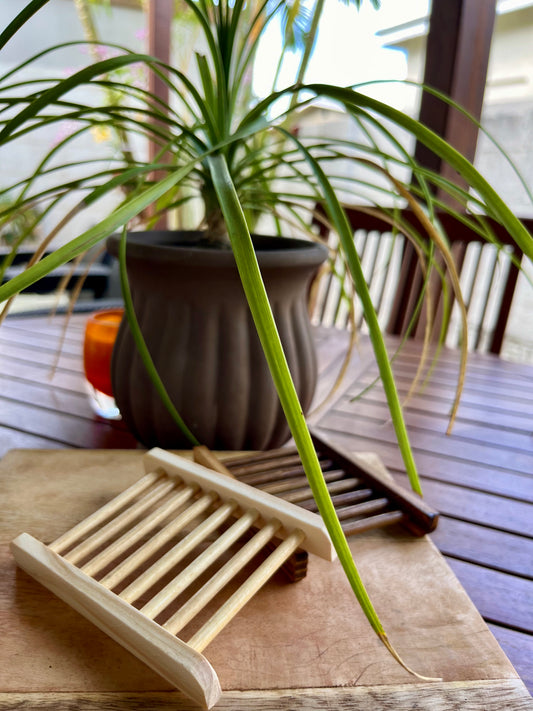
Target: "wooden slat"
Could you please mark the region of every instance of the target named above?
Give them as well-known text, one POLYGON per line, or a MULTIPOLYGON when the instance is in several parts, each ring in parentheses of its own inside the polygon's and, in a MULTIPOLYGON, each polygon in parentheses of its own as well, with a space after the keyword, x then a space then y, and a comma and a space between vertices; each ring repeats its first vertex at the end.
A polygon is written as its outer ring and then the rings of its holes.
POLYGON ((221 693, 219 681, 213 669, 207 660, 176 638, 171 637, 166 631, 90 578, 85 576, 37 540, 26 534, 21 534, 12 545, 18 565, 105 632, 113 639, 135 654, 159 674, 179 688, 205 708, 210 708, 218 699, 221 693))
POLYGON ((81 352, 81 335, 82 331, 77 330, 73 332, 67 330, 63 338, 57 333, 49 335, 19 328, 12 328, 9 320, 2 325, 0 332, 0 353, 5 345, 10 345, 23 346, 36 349, 41 349, 56 354, 60 345, 62 353, 79 356, 81 352))
MULTIPOLYGON (((113 589, 138 568, 173 538, 175 534, 181 531, 196 518, 207 510, 217 498, 216 494, 212 493, 203 496, 198 499, 190 506, 182 512, 142 545, 138 547, 103 577, 98 581, 108 589, 113 589)), ((215 526, 224 521, 224 513, 219 507, 215 516, 216 520, 215 526)), ((229 516, 233 508, 228 505, 227 510, 229 516)), ((123 589, 121 595, 124 600, 126 596, 123 589)), ((138 585, 140 576, 136 580, 138 585)))
MULTIPOLYGON (((515 379, 521 376, 527 376, 531 369, 531 364, 503 359, 494 357, 493 353, 475 352, 469 360, 469 370, 483 374, 492 373, 497 377, 515 379)), ((401 344, 401 348, 398 356, 400 360, 410 361, 413 365, 420 360, 420 344, 412 340, 407 340, 401 344)), ((456 366, 460 359, 460 354, 457 349, 444 347, 439 350, 439 364, 446 364, 450 367, 456 366)), ((391 337, 386 340, 391 349, 400 345, 397 339, 391 337)), ((430 345, 427 356, 430 360, 437 352, 435 345, 430 345)), ((533 219, 530 224, 533 228, 533 219)))
POLYGON ((90 533, 88 537, 76 544, 75 548, 62 555, 69 563, 77 564, 91 553, 102 546, 106 546, 119 534, 136 519, 143 514, 156 503, 161 501, 173 488, 173 482, 160 478, 152 487, 142 494, 138 500, 132 502, 122 511, 96 530, 90 533))
MULTIPOLYGON (((410 433, 411 444, 417 450, 429 451, 443 457, 452 457, 485 465, 498 466, 505 469, 512 458, 512 467, 514 471, 527 474, 533 471, 533 453, 522 450, 496 447, 492 442, 480 442, 466 441, 456 437, 452 440, 443 433, 437 434, 416 428, 411 428, 410 433)), ((381 442, 397 443, 393 429, 382 421, 370 421, 365 418, 363 412, 359 411, 349 416, 343 413, 332 411, 319 421, 319 426, 339 433, 357 432, 358 436, 381 442)))
POLYGON ((418 526, 427 533, 436 526, 438 514, 423 502, 420 498, 416 497, 407 490, 402 490, 393 482, 386 482, 378 473, 373 471, 372 467, 326 439, 324 435, 320 432, 313 431, 312 436, 314 444, 320 449, 321 453, 334 460, 340 466, 352 475, 361 475, 365 480, 365 484, 381 495, 386 497, 394 508, 399 508, 405 512, 413 526, 418 526))
MULTIPOLYGON (((506 407, 497 406, 498 401, 495 399, 485 407, 468 404, 465 400, 461 400, 456 417, 456 422, 473 422, 477 424, 487 424, 495 428, 509 430, 517 432, 527 432, 530 425, 530 416, 524 406, 522 413, 515 410, 510 406, 506 407)), ((443 418, 447 421, 454 397, 452 388, 445 393, 433 394, 424 390, 410 396, 406 403, 406 398, 411 384, 410 380, 399 378, 395 381, 401 398, 405 404, 404 409, 405 413, 416 412, 443 418)), ((386 405, 386 398, 381 388, 375 387, 366 392, 364 396, 355 401, 348 396, 339 399, 335 404, 335 408, 347 412, 353 412, 359 402, 370 403, 386 405)))
POLYGON ((67 445, 56 440, 52 440, 30 434, 8 427, 4 427, 0 426, 0 457, 3 457, 8 452, 13 449, 64 449, 67 445))
MULTIPOLYGON (((188 642, 194 649, 202 651, 219 632, 272 576, 277 569, 294 554, 304 542, 306 537, 302 531, 296 530, 291 532, 254 572, 250 575, 240 587, 188 642)), ((267 528, 268 524, 256 535, 259 536, 267 528)))
MULTIPOLYGON (((143 592, 149 588, 176 564, 192 551, 197 545, 203 541, 231 516, 236 506, 233 502, 229 502, 220 507, 198 525, 193 528, 189 533, 162 556, 157 559, 151 566, 129 584, 120 594, 121 598, 129 602, 136 600, 143 592)), ((133 561, 137 563, 137 556, 133 553, 133 561)))
POLYGON ((62 390, 52 387, 45 382, 41 383, 0 375, 0 391, 2 399, 23 403, 33 403, 38 404, 39 408, 55 411, 60 407, 63 413, 91 420, 95 418, 86 392, 75 392, 67 390, 62 390))
MULTIPOLYGON (((65 331, 65 326, 66 320, 64 316, 51 317, 47 316, 9 316, 4 323, 2 327, 6 329, 32 334, 37 339, 41 338, 44 341, 50 342, 50 336, 61 337, 65 331)), ((77 340, 84 330, 88 314, 78 314, 72 316, 68 323, 66 337, 70 339, 77 340)))
POLYGON ((55 365, 63 370, 75 372, 79 372, 80 357, 80 353, 69 353, 59 350, 59 345, 54 349, 54 342, 50 343, 47 347, 36 347, 32 345, 0 341, 0 358, 12 359, 22 364, 27 363, 45 366, 49 368, 55 365))
POLYGON ((80 363, 80 367, 78 372, 68 371, 58 369, 52 372, 48 366, 40 366, 27 362, 23 365, 18 361, 11 359, 5 359, 0 356, 0 360, 3 376, 16 379, 23 382, 25 381, 41 383, 48 386, 53 389, 65 390, 80 393, 85 392, 85 380, 80 363))
POLYGON ((322 519, 305 511, 281 499, 275 498, 259 490, 245 485, 235 479, 223 476, 184 458, 177 457, 159 448, 154 448, 144 456, 146 471, 161 467, 171 477, 177 477, 187 483, 194 482, 203 488, 216 490, 221 496, 236 501, 243 507, 257 509, 266 521, 276 517, 289 532, 295 529, 302 529, 306 538, 306 550, 333 561, 336 555, 322 519))
POLYGON ((489 624, 488 627, 494 635, 523 681, 529 690, 533 691, 533 636, 493 624, 489 624))
MULTIPOLYGON (((466 386, 460 401, 474 407, 486 407, 490 410, 510 409, 510 401, 506 399, 512 397, 516 399, 516 412, 528 412, 529 402, 528 393, 531 389, 529 383, 520 381, 511 382, 506 386, 506 380, 502 381, 490 391, 484 386, 477 388, 466 386)), ((452 377, 439 383, 437 375, 433 375, 429 383, 425 384, 423 391, 425 395, 444 400, 451 400, 454 396, 457 383, 457 377, 452 377)), ((354 397, 360 393, 363 389, 375 382, 377 371, 369 369, 363 378, 359 380, 347 391, 347 395, 354 397)), ((415 371, 414 365, 401 372, 397 369, 396 376, 404 387, 410 387, 415 371)))
MULTIPOLYGON (((142 613, 153 619, 175 599, 224 553, 228 551, 235 541, 250 529, 259 516, 257 511, 250 510, 242 514, 228 529, 176 576, 141 608, 142 613)), ((175 634, 180 630, 179 626, 174 627, 167 621, 164 626, 175 634)), ((271 531, 266 532, 268 541, 280 525, 277 521, 277 526, 273 526, 271 531)), ((265 535, 265 526, 259 532, 256 536, 265 535)), ((247 544, 234 555, 242 554, 247 544)), ((257 551, 247 558, 246 563, 250 560, 257 551)), ((236 572, 232 566, 231 576, 236 572)), ((175 549, 179 554, 179 549, 177 545, 175 549)), ((157 567, 157 562, 153 567, 157 567)), ((175 620, 174 616, 170 619, 175 620)))
MULTIPOLYGON (((502 395, 511 390, 511 394, 526 400, 528 392, 533 392, 532 384, 526 377, 500 378, 493 373, 486 374, 473 371, 468 365, 468 359, 464 384, 465 390, 480 393, 488 402, 492 395, 502 395)), ((430 382, 434 385, 442 385, 446 387, 455 386, 459 373, 459 360, 456 364, 448 369, 440 367, 438 361, 431 373, 431 378, 430 382)), ((413 363, 398 361, 394 365, 393 371, 399 375, 413 375, 413 363)))
MULTIPOLYGON (((319 460, 328 491, 347 534, 371 529, 381 524, 388 525, 401 520, 414 534, 421 535, 433 529, 439 515, 418 498, 396 487, 392 481, 384 481, 382 473, 364 459, 355 457, 328 441, 317 431, 312 431, 312 438, 319 454, 319 460), (379 513, 366 522, 352 519, 379 513)), ((293 447, 264 453, 256 453, 246 456, 226 459, 226 464, 234 475, 246 482, 311 511, 318 511, 297 452, 293 447)))
MULTIPOLYGON (((531 479, 527 473, 518 473, 510 472, 502 467, 493 467, 457 459, 451 463, 445 457, 425 451, 417 450, 414 456, 420 473, 424 480, 430 480, 434 479, 495 494, 530 502, 533 500, 531 489, 531 479)), ((380 457, 385 465, 392 473, 400 475, 406 471, 397 446, 394 442, 384 442, 379 439, 379 431, 372 437, 364 437, 336 431, 330 433, 341 444, 356 451, 379 451, 380 457)), ((324 420, 320 422, 322 428, 324 420)))
POLYGON ((528 633, 533 635, 533 580, 528 580, 489 569, 473 564, 447 557, 447 562, 460 581, 484 619, 490 622, 528 633))
POLYGON ((348 535, 358 534, 364 532, 374 529, 405 522, 406 518, 407 518, 404 512, 397 510, 374 515, 360 520, 343 522, 343 531, 348 535))
POLYGON ((513 534, 490 528, 480 524, 475 524, 441 515, 438 527, 430 536, 439 549, 443 553, 462 560, 527 578, 533 579, 533 538, 527 538, 523 535, 513 534))
MULTIPOLYGON (((458 438, 470 440, 474 442, 486 443, 496 438, 499 448, 529 452, 533 451, 531 444, 531 436, 528 431, 499 425, 498 416, 494 414, 493 421, 488 424, 477 421, 473 418, 466 420, 460 415, 454 420, 453 429, 454 441, 458 438)), ((409 429, 423 432, 445 434, 449 423, 449 409, 443 406, 440 413, 436 411, 430 412, 417 410, 409 404, 404 408, 405 421, 409 429)), ((335 410, 351 417, 356 411, 363 401, 366 419, 373 419, 378 424, 389 421, 390 413, 386 402, 377 402, 366 396, 355 403, 346 399, 335 405, 335 410)))
MULTIPOLYGON (((468 354, 464 381, 466 389, 479 390, 489 401, 491 392, 495 395, 502 395, 507 387, 512 388, 517 396, 524 398, 526 393, 533 391, 533 387, 530 380, 530 367, 506 369, 504 360, 502 368, 498 368, 497 363, 483 361, 478 354, 468 354)), ((436 362, 429 357, 426 362, 426 372, 431 369, 430 383, 452 385, 456 384, 459 373, 460 360, 458 351, 453 351, 453 359, 446 360, 446 351, 442 350, 436 362)), ((411 357, 402 351, 396 356, 393 368, 398 377, 412 377, 418 365, 420 353, 411 357)), ((374 365, 371 370, 376 371, 374 365)))
MULTIPOLYGON (((493 527, 500 530, 524 536, 533 536, 533 504, 507 499, 487 493, 468 490, 462 487, 433 481, 424 481, 424 493, 427 500, 443 513, 465 520, 493 527)), ((400 482, 407 483, 405 478, 401 475, 400 482)))
POLYGON ((130 433, 107 422, 83 419, 56 411, 39 408, 30 403, 23 403, 4 400, 0 397, 0 426, 8 427, 70 447, 95 448, 104 448, 111 445, 118 448, 131 447, 135 446, 135 441, 130 433))

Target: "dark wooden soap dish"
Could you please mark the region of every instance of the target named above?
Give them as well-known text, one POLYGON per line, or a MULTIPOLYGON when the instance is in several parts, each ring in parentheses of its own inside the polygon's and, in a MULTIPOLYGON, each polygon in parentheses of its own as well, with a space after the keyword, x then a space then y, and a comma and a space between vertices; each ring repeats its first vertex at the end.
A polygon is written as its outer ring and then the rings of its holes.
MULTIPOLYGON (((313 431, 312 435, 326 483, 346 535, 352 535, 375 528, 400 523, 415 535, 420 536, 435 530, 438 520, 438 513, 424 502, 418 495, 407 491, 392 481, 386 481, 376 467, 361 458, 344 450, 313 431)), ((241 481, 314 512, 318 510, 305 475, 296 447, 283 448, 225 459, 224 464, 231 474, 241 481)))

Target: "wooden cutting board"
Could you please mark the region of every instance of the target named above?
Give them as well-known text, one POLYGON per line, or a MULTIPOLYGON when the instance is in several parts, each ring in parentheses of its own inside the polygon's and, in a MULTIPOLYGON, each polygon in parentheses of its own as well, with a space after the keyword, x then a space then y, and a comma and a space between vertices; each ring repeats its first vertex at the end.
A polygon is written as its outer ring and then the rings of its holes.
MULTIPOLYGON (((239 709, 415 709, 533 709, 531 697, 452 572, 428 538, 413 538, 400 527, 363 534, 350 542, 357 565, 392 643, 410 666, 423 675, 442 677, 443 682, 424 683, 402 670, 372 632, 353 595, 339 565, 310 556, 308 576, 292 586, 281 575, 271 580, 204 652, 219 676, 224 693, 216 708, 239 709)), ((1 537, 0 564, 0 708, 43 709, 188 709, 194 706, 152 671, 15 566, 9 550, 9 541, 24 531, 48 543, 139 478, 143 472, 141 451, 20 450, 10 452, 0 464, 1 537)))

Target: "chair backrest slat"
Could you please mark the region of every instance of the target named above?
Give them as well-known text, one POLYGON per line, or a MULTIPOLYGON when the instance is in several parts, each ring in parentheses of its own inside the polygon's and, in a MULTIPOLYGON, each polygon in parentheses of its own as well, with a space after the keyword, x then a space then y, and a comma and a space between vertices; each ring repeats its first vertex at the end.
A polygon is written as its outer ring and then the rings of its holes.
MULTIPOLYGON (((484 218, 501 248, 497 250, 476 232, 472 226, 456 216, 443 212, 438 214, 437 218, 448 240, 458 273, 462 277, 464 267, 469 264, 471 281, 467 282, 463 296, 469 309, 469 348, 500 354, 519 272, 518 266, 524 256, 506 230, 492 218, 484 218), (478 247, 477 263, 471 255, 474 245, 478 247)), ((401 262, 391 259, 381 268, 380 248, 395 232, 387 220, 367 211, 364 207, 346 208, 347 215, 353 230, 355 243, 380 322, 387 333, 423 338, 427 316, 419 303, 424 291, 424 280, 415 248, 403 234, 394 234, 394 243, 401 252, 401 262)), ((446 313, 451 313, 455 303, 451 282, 447 278, 446 302, 440 279, 435 278, 430 281, 433 299, 432 339, 437 341, 444 321, 448 330, 446 344, 455 347, 460 345, 461 336, 456 317, 452 321, 453 329, 445 319, 446 313)), ((339 287, 335 285, 335 278, 329 275, 326 287, 321 293, 311 318, 315 324, 345 328, 348 324, 345 310, 341 317, 339 308, 332 310, 330 302, 333 293, 338 293, 339 287)), ((324 221, 324 209, 318 204, 316 222, 320 236, 334 246, 337 238, 331 235, 324 221)), ((425 232, 421 223, 410 209, 398 210, 398 216, 422 236, 425 232)), ((360 304, 356 303, 356 325, 361 327, 362 315, 360 304)), ((533 232, 533 217, 521 220, 528 231, 533 232)))

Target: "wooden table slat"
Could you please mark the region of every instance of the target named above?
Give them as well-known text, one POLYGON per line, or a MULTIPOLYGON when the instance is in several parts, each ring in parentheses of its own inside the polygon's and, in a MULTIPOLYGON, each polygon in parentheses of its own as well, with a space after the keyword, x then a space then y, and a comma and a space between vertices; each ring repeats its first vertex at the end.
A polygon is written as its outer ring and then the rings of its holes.
MULTIPOLYGON (((474 463, 463 460, 450 460, 437 454, 425 451, 417 450, 414 454, 418 469, 423 481, 421 486, 425 487, 425 482, 435 480, 454 484, 510 498, 531 502, 533 498, 531 490, 531 477, 525 472, 508 473, 504 468, 474 463)), ((387 467, 393 474, 404 475, 405 471, 402 458, 394 442, 384 442, 375 437, 361 437, 355 434, 342 433, 325 428, 325 432, 335 437, 339 444, 348 447, 352 445, 356 451, 374 451, 379 448, 380 456, 387 467)))
POLYGON ((500 645, 505 649, 505 653, 524 682, 528 689, 533 690, 533 636, 495 624, 489 623, 488 626, 500 645))
MULTIPOLYGON (((495 429, 527 433, 531 427, 531 416, 524 407, 524 412, 518 412, 509 405, 509 409, 487 408, 470 405, 461 399, 456 417, 456 422, 462 422, 488 425, 495 429)), ((399 382, 397 387, 407 415, 412 412, 439 418, 441 431, 447 427, 448 420, 454 397, 453 392, 450 391, 447 397, 436 398, 425 391, 412 395, 407 401, 408 387, 399 382)), ((364 403, 365 407, 370 404, 386 405, 386 398, 382 389, 377 387, 371 389, 355 402, 348 395, 335 402, 335 409, 343 411, 352 412, 357 403, 364 403)))
MULTIPOLYGON (((496 418, 488 425, 472 419, 466 421, 460 412, 453 425, 453 433, 456 438, 462 438, 477 442, 485 443, 492 438, 498 437, 498 447, 529 452, 531 448, 531 434, 522 429, 505 427, 501 426, 496 418)), ((445 409, 440 412, 416 411, 410 403, 404 410, 407 427, 416 431, 442 434, 448 428, 449 416, 445 409)), ((390 417, 386 402, 374 402, 369 398, 365 398, 354 403, 346 399, 335 404, 335 411, 351 417, 357 409, 357 405, 363 401, 365 416, 369 419, 373 419, 377 425, 387 421, 390 417)))
POLYGON ((533 580, 533 539, 520 535, 508 533, 481 525, 441 515, 438 527, 431 535, 433 541, 442 553, 467 561, 533 580))
MULTIPOLYGON (((527 414, 530 410, 530 400, 528 388, 514 387, 508 390, 502 382, 502 386, 497 393, 488 393, 483 389, 464 388, 460 402, 473 407, 494 409, 496 412, 504 408, 527 414)), ((455 395, 456 382, 443 383, 437 383, 432 379, 429 384, 425 386, 423 391, 426 396, 435 398, 443 403, 443 409, 445 401, 452 402, 455 395)), ((363 377, 350 387, 346 392, 350 397, 355 398, 366 388, 374 382, 378 373, 373 369, 368 369, 363 377)), ((415 374, 412 370, 407 377, 396 376, 401 387, 406 391, 411 385, 415 374)))
POLYGON ((448 557, 446 557, 448 564, 456 575, 479 611, 487 621, 533 635, 533 618, 530 613, 533 605, 533 581, 514 576, 448 557))
POLYGON ((12 322, 9 318, 0 329, 0 349, 4 343, 18 346, 22 345, 45 350, 56 353, 59 346, 62 352, 73 354, 79 354, 80 350, 82 329, 78 327, 74 328, 70 327, 63 334, 60 329, 55 329, 51 331, 43 330, 32 328, 25 329, 18 327, 13 327, 12 322))
MULTIPOLYGON (((464 388, 473 392, 479 392, 486 396, 500 394, 503 389, 510 389, 519 396, 524 397, 524 392, 533 392, 533 385, 524 374, 519 373, 507 374, 501 373, 499 369, 493 368, 489 370, 478 369, 475 365, 476 361, 471 358, 467 363, 464 380, 464 388)), ((435 386, 442 386, 446 388, 452 388, 456 386, 459 374, 458 362, 448 367, 439 360, 435 367, 431 369, 430 382, 435 386)), ((404 360, 400 357, 393 362, 393 368, 398 378, 412 378, 413 372, 412 363, 404 360)), ((423 382, 428 371, 427 367, 420 381, 423 382)))
MULTIPOLYGON (((453 458, 471 461, 481 464, 505 468, 512 457, 514 471, 529 474, 533 471, 533 451, 503 448, 495 447, 492 442, 466 441, 459 437, 454 439, 453 458)), ((354 409, 354 413, 349 415, 338 411, 331 411, 319 421, 319 425, 335 432, 349 434, 357 432, 357 436, 380 442, 387 442, 395 445, 397 441, 394 431, 383 422, 369 421, 365 418, 361 409, 354 409)), ((435 433, 417 428, 411 428, 410 433, 411 444, 415 450, 428 451, 446 457, 450 456, 450 439, 444 432, 435 433)))
POLYGON ((89 421, 60 412, 47 410, 39 410, 27 404, 7 401, 0 398, 0 426, 10 426, 28 434, 32 434, 62 443, 66 446, 92 449, 97 448, 105 448, 110 442, 115 448, 131 447, 135 442, 130 433, 121 428, 115 427, 110 423, 94 419, 89 421))
POLYGON ((56 367, 61 370, 70 371, 75 373, 79 372, 80 354, 60 352, 55 352, 51 349, 46 349, 27 345, 21 346, 4 343, 0 343, 0 352, 3 358, 10 359, 18 364, 23 368, 26 364, 43 366, 48 369, 56 367))

